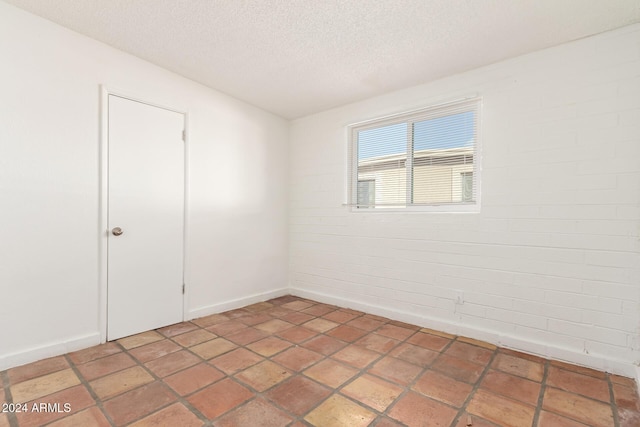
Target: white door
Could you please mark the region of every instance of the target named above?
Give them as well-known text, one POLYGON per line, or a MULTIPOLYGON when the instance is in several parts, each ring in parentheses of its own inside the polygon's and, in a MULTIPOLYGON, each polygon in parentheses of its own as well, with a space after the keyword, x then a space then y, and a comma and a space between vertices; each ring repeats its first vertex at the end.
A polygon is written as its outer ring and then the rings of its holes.
POLYGON ((107 339, 111 340, 179 322, 183 320, 183 244, 184 222, 184 115, 176 112, 109 94, 108 99, 108 218, 107 301, 107 339))

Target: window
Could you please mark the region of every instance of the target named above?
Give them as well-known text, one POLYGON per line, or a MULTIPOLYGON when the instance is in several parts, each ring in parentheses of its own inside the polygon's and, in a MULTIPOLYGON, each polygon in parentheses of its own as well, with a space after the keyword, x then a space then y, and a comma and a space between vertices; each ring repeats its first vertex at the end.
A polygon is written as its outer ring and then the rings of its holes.
POLYGON ((365 208, 379 209, 424 207, 428 210, 474 210, 478 203, 478 122, 480 99, 472 99, 428 108, 418 111, 370 121, 350 127, 351 182, 350 187, 350 204, 358 209, 365 208))

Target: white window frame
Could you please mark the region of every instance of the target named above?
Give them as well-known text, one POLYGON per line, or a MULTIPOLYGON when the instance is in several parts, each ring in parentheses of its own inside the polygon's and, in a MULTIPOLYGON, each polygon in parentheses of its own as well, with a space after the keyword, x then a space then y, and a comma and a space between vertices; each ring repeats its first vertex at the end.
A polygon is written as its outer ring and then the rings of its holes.
MULTIPOLYGON (((351 212, 368 213, 417 212, 470 213, 480 213, 482 188, 481 182, 482 170, 481 119, 482 99, 478 97, 470 97, 449 102, 432 105, 422 108, 351 124, 347 126, 348 134, 348 156, 349 160, 348 175, 349 182, 347 195, 348 199, 346 206, 350 206, 351 212), (476 117, 476 138, 474 146, 474 154, 473 183, 475 187, 475 202, 471 203, 467 202, 435 204, 408 204, 404 206, 393 207, 369 206, 361 209, 357 205, 358 167, 357 144, 357 133, 364 130, 377 128, 408 121, 413 121, 425 114, 436 113, 440 110, 445 112, 454 106, 475 103, 476 117)), ((407 161, 412 163, 413 151, 413 142, 411 137, 408 142, 407 161)), ((407 184, 407 192, 411 191, 412 179, 407 184)), ((411 169, 407 168, 408 178, 411 174, 411 169)))

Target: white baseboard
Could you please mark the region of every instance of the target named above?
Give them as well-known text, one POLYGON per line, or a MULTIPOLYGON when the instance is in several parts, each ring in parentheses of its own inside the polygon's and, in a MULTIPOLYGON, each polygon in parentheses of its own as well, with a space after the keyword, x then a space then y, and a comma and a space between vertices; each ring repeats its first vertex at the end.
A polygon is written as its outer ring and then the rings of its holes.
POLYGON ((100 334, 96 332, 91 334, 72 338, 61 342, 51 343, 42 346, 36 347, 21 351, 0 356, 0 371, 44 359, 61 355, 100 344, 100 334))
POLYGON ((635 366, 635 378, 636 386, 638 390, 638 394, 640 395, 640 366, 635 366))
POLYGON ((640 368, 623 360, 596 354, 588 354, 557 345, 535 341, 512 335, 497 332, 467 325, 449 322, 445 320, 424 315, 415 314, 340 297, 332 296, 327 294, 296 288, 290 288, 289 292, 293 295, 346 308, 354 309, 400 321, 445 332, 456 335, 469 337, 491 343, 495 345, 550 359, 562 361, 636 379, 637 384, 640 384, 640 368))
POLYGON ((190 320, 238 308, 286 295, 290 294, 290 290, 287 288, 281 288, 272 291, 256 294, 246 297, 235 299, 212 305, 191 309, 187 314, 186 320, 190 320))

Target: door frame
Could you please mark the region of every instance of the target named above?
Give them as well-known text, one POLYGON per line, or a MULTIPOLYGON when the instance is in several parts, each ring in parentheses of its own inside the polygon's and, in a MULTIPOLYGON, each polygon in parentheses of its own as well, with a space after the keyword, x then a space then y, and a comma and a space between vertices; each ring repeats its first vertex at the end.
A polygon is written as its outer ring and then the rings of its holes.
POLYGON ((108 294, 108 209, 108 174, 109 114, 108 101, 110 95, 116 96, 136 102, 182 114, 184 118, 184 189, 183 212, 183 284, 185 284, 185 291, 183 295, 182 321, 186 320, 189 296, 189 289, 186 285, 187 281, 188 239, 187 239, 189 223, 188 219, 189 193, 189 114, 186 108, 176 108, 163 103, 151 101, 146 97, 136 96, 130 91, 124 91, 110 86, 100 85, 99 151, 98 149, 99 174, 98 227, 98 321, 100 335, 100 343, 106 343, 108 322, 107 314, 108 294))

